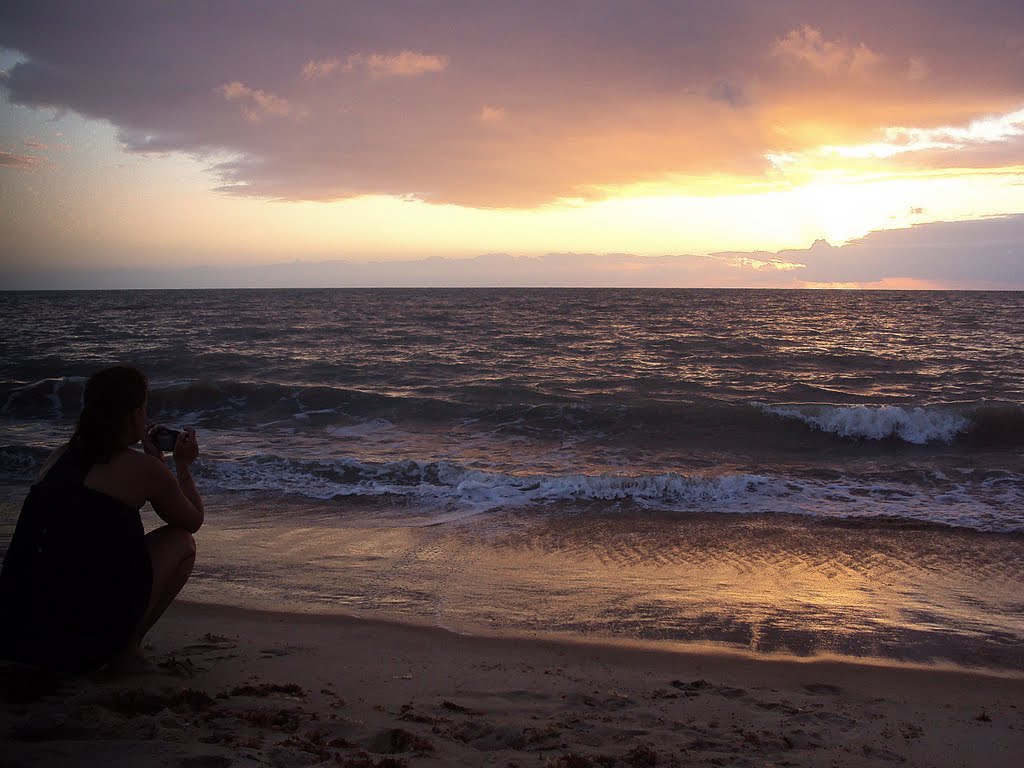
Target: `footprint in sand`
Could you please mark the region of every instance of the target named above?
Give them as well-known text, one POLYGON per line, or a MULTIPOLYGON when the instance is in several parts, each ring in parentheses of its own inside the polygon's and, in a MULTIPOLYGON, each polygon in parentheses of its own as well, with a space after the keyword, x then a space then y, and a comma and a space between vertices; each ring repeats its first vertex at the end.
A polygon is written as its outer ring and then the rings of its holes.
POLYGON ((264 658, 273 657, 281 657, 289 655, 297 651, 302 650, 302 646, 287 645, 285 646, 277 646, 261 649, 258 651, 264 658))
POLYGON ((807 684, 803 686, 803 689, 811 693, 822 695, 840 695, 843 690, 839 687, 834 685, 822 683, 815 683, 813 684, 807 684))
POLYGON ((206 668, 197 668, 190 658, 179 659, 173 655, 169 655, 162 660, 156 663, 158 670, 163 674, 179 678, 193 678, 197 671, 206 671, 206 668))
POLYGON ((234 650, 237 646, 237 641, 232 638, 206 633, 195 642, 185 646, 184 650, 192 652, 219 651, 234 650))
POLYGON ((257 685, 250 685, 236 686, 225 697, 229 696, 234 697, 238 696, 257 697, 263 698, 274 697, 298 700, 306 699, 306 691, 299 685, 293 683, 283 684, 261 683, 257 685))
POLYGON ((746 695, 748 692, 744 689, 721 685, 714 685, 703 679, 693 681, 688 683, 680 680, 673 680, 669 685, 681 691, 687 696, 692 697, 704 692, 715 693, 726 698, 734 699, 746 695))

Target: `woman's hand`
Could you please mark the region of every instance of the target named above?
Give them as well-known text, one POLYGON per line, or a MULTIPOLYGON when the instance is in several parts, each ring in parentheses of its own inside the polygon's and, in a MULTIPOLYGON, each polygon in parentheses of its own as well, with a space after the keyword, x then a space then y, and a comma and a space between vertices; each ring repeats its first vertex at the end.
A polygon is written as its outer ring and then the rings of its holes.
POLYGON ((199 455, 199 450, 194 428, 190 427, 185 427, 179 434, 174 447, 173 454, 175 464, 187 466, 192 464, 199 455))
POLYGON ((162 453, 155 443, 152 436, 153 431, 158 428, 154 425, 148 425, 141 439, 141 443, 145 453, 159 459, 163 459, 162 453))

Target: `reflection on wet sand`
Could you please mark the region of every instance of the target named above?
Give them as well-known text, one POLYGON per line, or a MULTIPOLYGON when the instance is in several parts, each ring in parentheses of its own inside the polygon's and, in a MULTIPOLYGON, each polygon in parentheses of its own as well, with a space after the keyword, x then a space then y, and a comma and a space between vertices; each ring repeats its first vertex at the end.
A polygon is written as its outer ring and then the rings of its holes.
POLYGON ((1024 610, 1018 585, 1024 580, 1024 535, 989 534, 937 527, 816 521, 801 517, 708 515, 653 520, 615 506, 590 506, 543 515, 521 510, 437 526, 382 526, 378 509, 361 524, 357 509, 317 518, 304 513, 305 527, 282 527, 286 515, 226 514, 225 524, 209 532, 190 598, 215 602, 235 601, 255 607, 344 612, 438 625, 468 633, 545 634, 676 644, 713 643, 764 654, 839 655, 1024 670, 1024 610))

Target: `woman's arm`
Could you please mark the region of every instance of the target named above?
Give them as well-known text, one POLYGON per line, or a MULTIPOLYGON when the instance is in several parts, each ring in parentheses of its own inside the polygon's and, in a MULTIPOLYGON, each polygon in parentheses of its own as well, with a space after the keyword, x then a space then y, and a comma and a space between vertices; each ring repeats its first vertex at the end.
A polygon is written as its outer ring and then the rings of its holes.
MULTIPOLYGON (((199 455, 198 446, 194 430, 189 428, 182 431, 177 440, 174 451, 174 459, 177 477, 173 474, 162 460, 147 463, 151 468, 150 492, 147 497, 159 517, 169 524, 185 528, 194 534, 204 522, 204 509, 202 500, 190 472, 190 465, 199 455)), ((144 447, 150 452, 144 441, 144 447)))

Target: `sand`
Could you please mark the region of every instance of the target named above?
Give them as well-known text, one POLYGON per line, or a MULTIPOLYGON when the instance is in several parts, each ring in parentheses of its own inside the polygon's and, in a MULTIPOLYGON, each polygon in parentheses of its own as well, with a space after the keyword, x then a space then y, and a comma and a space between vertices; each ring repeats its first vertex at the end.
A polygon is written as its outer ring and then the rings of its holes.
POLYGON ((146 652, 159 667, 156 673, 120 678, 96 675, 56 687, 4 666, 0 766, 166 766, 204 768, 235 766, 527 766, 570 768, 617 766, 1024 766, 1024 679, 937 669, 899 668, 835 662, 807 662, 528 639, 466 637, 441 630, 340 617, 258 612, 192 603, 177 603, 151 633, 146 652))

